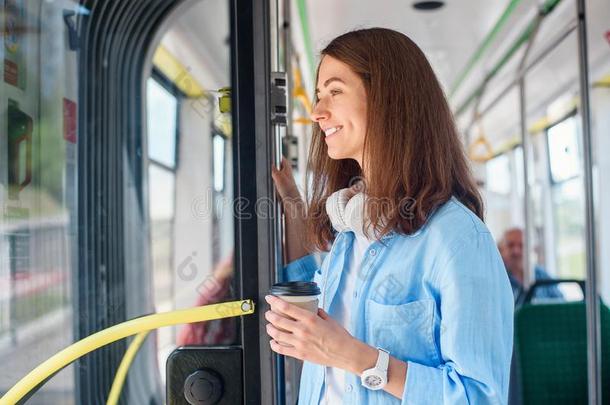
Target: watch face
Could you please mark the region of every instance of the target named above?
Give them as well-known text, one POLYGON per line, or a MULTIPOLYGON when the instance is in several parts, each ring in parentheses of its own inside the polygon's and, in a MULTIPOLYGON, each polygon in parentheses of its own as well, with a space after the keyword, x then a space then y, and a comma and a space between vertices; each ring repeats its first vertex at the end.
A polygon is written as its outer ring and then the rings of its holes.
POLYGON ((365 378, 365 383, 369 386, 375 388, 373 387, 377 387, 383 383, 383 380, 378 376, 374 375, 370 375, 365 378))

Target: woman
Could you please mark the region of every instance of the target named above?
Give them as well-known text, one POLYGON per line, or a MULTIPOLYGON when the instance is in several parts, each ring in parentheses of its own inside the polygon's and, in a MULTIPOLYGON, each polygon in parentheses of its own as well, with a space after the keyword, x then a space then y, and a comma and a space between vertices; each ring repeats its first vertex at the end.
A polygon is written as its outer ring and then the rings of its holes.
POLYGON ((312 188, 305 213, 288 166, 272 173, 286 211, 289 266, 285 268, 287 280, 313 280, 321 286, 322 294, 318 314, 313 314, 271 296, 265 297, 271 309, 265 313, 272 351, 304 361, 298 404, 461 404, 506 404, 512 343, 513 307, 511 288, 495 243, 483 222, 483 206, 469 169, 447 102, 432 69, 420 49, 403 34, 387 29, 374 28, 350 32, 335 39, 324 49, 318 70, 315 106, 311 117, 314 122, 309 164, 312 188), (330 249, 320 268, 301 238, 306 233, 317 251, 330 249))

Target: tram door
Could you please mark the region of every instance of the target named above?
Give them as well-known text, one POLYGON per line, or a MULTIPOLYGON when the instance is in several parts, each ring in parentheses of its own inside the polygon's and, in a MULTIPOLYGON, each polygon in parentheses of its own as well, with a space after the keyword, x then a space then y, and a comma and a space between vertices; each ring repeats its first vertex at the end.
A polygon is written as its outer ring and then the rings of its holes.
POLYGON ((264 296, 275 274, 275 247, 272 243, 277 215, 271 187, 269 170, 275 153, 269 101, 265 102, 272 86, 269 60, 270 32, 267 26, 270 10, 265 8, 249 10, 260 26, 244 25, 245 10, 240 11, 231 34, 229 3, 223 0, 208 0, 188 4, 163 26, 154 45, 150 75, 146 80, 148 200, 154 300, 157 312, 250 298, 259 306, 255 315, 241 318, 229 318, 162 329, 157 334, 159 360, 163 370, 168 403, 198 403, 208 397, 209 403, 234 404, 245 398, 247 403, 275 403, 280 388, 272 379, 279 360, 270 353, 264 332, 264 296), (252 42, 255 37, 260 38, 260 43, 252 42))
MULTIPOLYGON (((0 18, 3 33, 0 54, 4 72, 0 86, 0 364, 7 365, 0 373, 0 397, 36 366, 72 343, 140 316, 250 298, 257 308, 251 315, 159 328, 144 337, 114 398, 110 393, 116 387, 117 373, 134 341, 133 337, 118 340, 85 355, 60 370, 21 399, 33 404, 125 403, 174 404, 201 403, 282 404, 285 388, 274 380, 283 363, 270 350, 264 331, 264 296, 276 278, 278 263, 277 208, 270 175, 271 163, 279 159, 275 141, 277 116, 271 117, 270 3, 265 1, 187 0, 136 1, 2 0, 0 18)), ((283 90, 275 88, 275 104, 282 104, 283 90)))

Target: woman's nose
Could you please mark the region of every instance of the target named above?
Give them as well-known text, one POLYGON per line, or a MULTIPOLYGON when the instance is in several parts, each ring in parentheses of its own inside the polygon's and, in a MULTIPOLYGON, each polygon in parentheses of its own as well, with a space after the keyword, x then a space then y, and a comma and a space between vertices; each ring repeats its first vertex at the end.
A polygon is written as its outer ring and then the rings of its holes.
POLYGON ((324 107, 323 103, 319 102, 314 105, 311 115, 311 120, 315 122, 318 122, 329 119, 330 114, 327 108, 324 107))

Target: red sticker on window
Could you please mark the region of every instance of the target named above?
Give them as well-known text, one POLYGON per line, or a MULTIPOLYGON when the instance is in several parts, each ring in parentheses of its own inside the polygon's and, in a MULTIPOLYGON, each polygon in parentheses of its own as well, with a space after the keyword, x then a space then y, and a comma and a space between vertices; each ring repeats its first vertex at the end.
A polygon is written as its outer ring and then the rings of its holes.
POLYGON ((17 64, 5 58, 4 63, 4 80, 5 82, 14 86, 18 86, 19 70, 17 64))
POLYGON ((63 101, 63 115, 64 137, 65 140, 72 143, 77 143, 77 105, 74 101, 64 98, 63 101))

